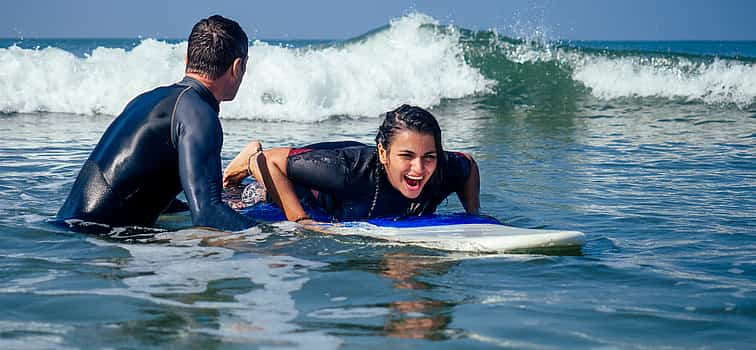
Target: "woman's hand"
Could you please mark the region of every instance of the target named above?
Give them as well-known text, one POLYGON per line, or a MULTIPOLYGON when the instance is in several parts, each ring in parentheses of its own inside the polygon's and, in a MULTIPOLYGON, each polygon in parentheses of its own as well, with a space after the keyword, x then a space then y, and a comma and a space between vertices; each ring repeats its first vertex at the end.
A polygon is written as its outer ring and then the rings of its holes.
POLYGON ((302 219, 295 221, 298 224, 303 228, 310 231, 317 232, 323 234, 330 234, 327 227, 332 227, 339 224, 328 223, 322 222, 308 218, 306 219, 302 219))
POLYGON ((262 147, 259 141, 255 140, 246 145, 244 149, 231 161, 224 171, 223 176, 223 186, 226 187, 239 184, 242 180, 251 174, 251 163, 254 162, 254 158, 262 152, 262 147))
POLYGON ((460 191, 457 193, 460 200, 467 213, 473 215, 478 215, 480 212, 480 179, 479 170, 477 164, 471 155, 466 153, 462 153, 471 163, 470 173, 460 191))

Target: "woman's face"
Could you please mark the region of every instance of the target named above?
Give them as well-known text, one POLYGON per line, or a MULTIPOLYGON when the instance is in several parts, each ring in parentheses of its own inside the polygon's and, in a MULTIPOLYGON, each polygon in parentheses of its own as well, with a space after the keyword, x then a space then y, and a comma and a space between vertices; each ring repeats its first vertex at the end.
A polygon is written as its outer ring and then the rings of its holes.
POLYGON ((413 199, 418 197, 436 169, 438 156, 433 135, 409 130, 403 130, 394 134, 388 152, 379 143, 378 147, 380 160, 386 171, 390 184, 407 198, 413 199))

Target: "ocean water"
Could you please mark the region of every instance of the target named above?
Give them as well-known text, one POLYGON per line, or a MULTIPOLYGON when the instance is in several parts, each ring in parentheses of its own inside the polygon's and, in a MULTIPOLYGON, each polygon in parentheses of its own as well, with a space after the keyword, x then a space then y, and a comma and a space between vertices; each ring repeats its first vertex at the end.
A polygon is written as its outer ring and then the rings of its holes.
MULTIPOLYGON (((9 39, 0 41, 0 312, 0 349, 172 348, 351 349, 427 348, 432 349, 537 349, 754 348, 756 323, 756 42, 556 42, 521 40, 492 32, 445 26, 422 14, 410 14, 362 36, 344 41, 251 42, 248 72, 237 99, 220 107, 225 136, 223 156, 227 163, 248 140, 259 139, 268 147, 347 139, 371 142, 379 122, 378 114, 405 102, 430 108, 443 126, 445 148, 473 153, 481 170, 482 211, 516 227, 580 230, 588 237, 580 252, 480 255, 417 248, 356 237, 328 237, 305 231, 292 224, 265 225, 236 234, 191 230, 186 214, 162 217, 158 224, 174 238, 165 243, 129 244, 60 230, 48 223, 64 200, 82 163, 112 119, 135 94, 181 79, 186 44, 183 40, 9 39)), ((463 209, 451 196, 440 210, 455 213, 463 209)))

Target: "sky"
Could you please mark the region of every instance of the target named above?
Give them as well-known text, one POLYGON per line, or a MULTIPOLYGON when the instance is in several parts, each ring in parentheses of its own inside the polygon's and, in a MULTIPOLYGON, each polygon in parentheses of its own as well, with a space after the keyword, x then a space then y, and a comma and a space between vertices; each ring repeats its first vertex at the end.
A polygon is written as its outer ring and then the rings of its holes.
POLYGON ((0 38, 186 38, 194 22, 213 14, 220 14, 238 21, 252 39, 348 39, 385 25, 392 19, 412 11, 427 14, 444 24, 452 23, 468 29, 495 29, 501 33, 521 37, 541 36, 546 39, 593 40, 756 40, 756 1, 744 0, 624 0, 466 0, 379 0, 334 0, 310 1, 276 0, 272 1, 190 0, 140 0, 118 1, 88 0, 26 0, 22 1, 3 1, 0 5, 0 38))

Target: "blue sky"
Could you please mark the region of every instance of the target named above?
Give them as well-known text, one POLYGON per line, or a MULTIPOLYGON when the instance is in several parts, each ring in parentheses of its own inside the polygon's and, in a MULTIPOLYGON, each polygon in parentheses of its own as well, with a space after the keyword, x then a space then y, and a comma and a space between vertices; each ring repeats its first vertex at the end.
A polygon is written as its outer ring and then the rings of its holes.
POLYGON ((217 13, 237 20, 253 39, 341 39, 353 37, 387 24, 390 19, 414 10, 430 15, 443 23, 453 23, 469 29, 485 29, 496 28, 502 33, 530 36, 544 31, 547 39, 599 40, 756 40, 756 1, 740 0, 701 1, 697 0, 636 0, 632 1, 592 0, 515 0, 509 1, 391 0, 373 1, 345 0, 303 1, 281 0, 272 1, 188 0, 181 1, 141 0, 120 1, 96 0, 26 0, 4 2, 0 7, 0 37, 8 38, 61 37, 129 37, 184 38, 198 19, 217 13))

